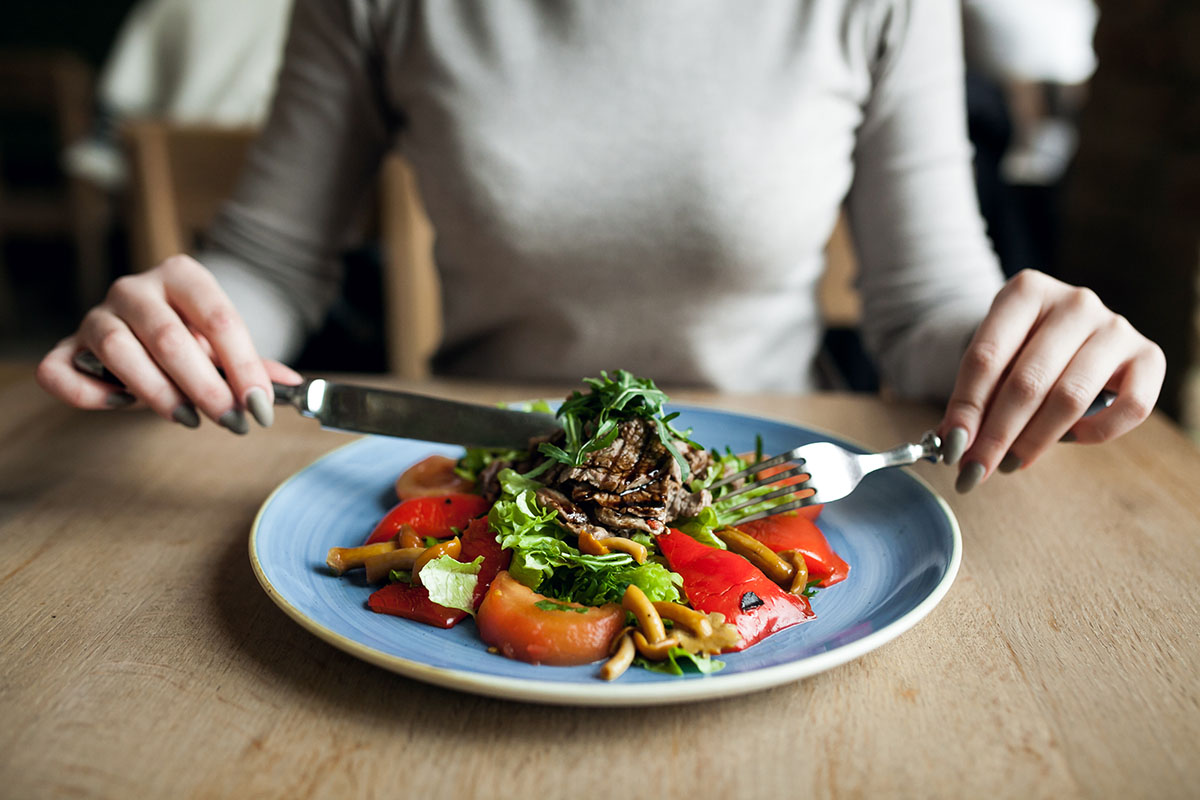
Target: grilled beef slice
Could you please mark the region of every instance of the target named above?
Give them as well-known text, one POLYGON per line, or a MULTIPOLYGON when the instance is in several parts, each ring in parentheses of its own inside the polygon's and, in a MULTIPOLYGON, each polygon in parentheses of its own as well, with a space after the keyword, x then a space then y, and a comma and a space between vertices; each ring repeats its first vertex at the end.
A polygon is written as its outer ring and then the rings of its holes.
MULTIPOLYGON (((706 491, 694 497, 683 484, 680 465, 661 442, 653 422, 638 418, 620 423, 618 436, 608 447, 593 452, 580 467, 561 466, 551 470, 542 479, 605 530, 590 532, 599 539, 607 535, 626 535, 636 531, 661 532, 666 523, 681 516, 692 516, 712 501, 706 491)), ((675 442, 695 475, 703 475, 708 468, 710 459, 706 451, 690 449, 684 442, 675 442)))
POLYGON ((569 530, 577 536, 586 532, 597 538, 603 538, 612 535, 600 527, 581 509, 560 492, 548 487, 542 487, 536 491, 536 497, 539 503, 546 508, 556 511, 561 525, 569 530))
MULTIPOLYGON (((638 418, 620 423, 618 436, 608 447, 592 452, 579 468, 556 462, 538 478, 546 486, 536 494, 543 507, 555 510, 562 525, 577 535, 584 530, 598 539, 616 535, 626 536, 637 531, 659 533, 671 520, 695 515, 712 501, 707 489, 693 495, 683 484, 680 465, 661 442, 653 422, 638 418)), ((493 499, 499 495, 498 471, 508 466, 522 473, 530 471, 546 458, 536 451, 539 442, 532 442, 528 456, 514 462, 493 462, 478 476, 483 496, 493 499)), ((676 440, 675 444, 689 465, 692 477, 704 476, 712 463, 709 452, 676 440)), ((565 434, 559 433, 549 441, 559 446, 564 444, 565 434)))

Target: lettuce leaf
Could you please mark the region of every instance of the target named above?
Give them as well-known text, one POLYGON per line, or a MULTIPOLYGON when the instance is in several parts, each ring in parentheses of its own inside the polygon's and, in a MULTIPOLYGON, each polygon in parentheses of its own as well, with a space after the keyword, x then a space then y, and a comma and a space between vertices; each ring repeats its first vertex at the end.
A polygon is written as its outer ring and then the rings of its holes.
POLYGON ((687 534, 701 543, 720 549, 727 549, 726 544, 715 535, 714 531, 724 526, 717 512, 710 506, 702 509, 698 515, 677 524, 677 529, 687 534))
POLYGON ((448 555, 442 555, 425 564, 420 571, 421 584, 427 589, 430 598, 433 602, 446 607, 459 609, 474 615, 473 598, 484 556, 479 556, 470 563, 459 562, 448 555))
POLYGON ((682 584, 682 578, 661 564, 651 561, 638 565, 626 554, 613 553, 606 556, 582 556, 578 559, 570 559, 543 582, 539 592, 558 599, 594 606, 609 603, 619 603, 630 584, 638 585, 651 601, 679 602, 680 598, 679 588, 682 584), (597 565, 587 561, 591 559, 613 559, 613 561, 597 565))
POLYGON ((533 590, 559 600, 594 605, 620 601, 628 584, 636 584, 653 600, 678 601, 682 579, 657 561, 639 565, 626 553, 611 553, 599 556, 584 554, 568 542, 569 533, 558 524, 556 512, 542 507, 534 493, 543 484, 505 468, 498 475, 502 494, 489 513, 489 528, 497 534, 501 546, 513 552, 509 574, 533 590))

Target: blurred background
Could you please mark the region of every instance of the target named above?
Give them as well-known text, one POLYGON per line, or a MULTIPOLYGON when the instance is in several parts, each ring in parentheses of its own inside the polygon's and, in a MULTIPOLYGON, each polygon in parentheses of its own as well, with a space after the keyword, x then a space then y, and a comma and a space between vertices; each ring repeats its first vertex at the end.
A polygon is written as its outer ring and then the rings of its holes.
MULTIPOLYGON (((269 104, 291 0, 43 0, 6 4, 0 34, 0 360, 35 361, 58 339, 70 332, 115 276, 153 265, 169 253, 191 250, 236 177, 240 160, 269 104)), ((1200 4, 1187 0, 963 0, 968 116, 981 209, 1006 273, 1030 266, 1096 290, 1104 301, 1163 346, 1169 370, 1159 408, 1197 434, 1200 429, 1200 58, 1200 4)), ((388 284, 386 264, 420 255, 430 241, 403 165, 389 164, 381 181, 378 219, 364 227, 363 246, 348 253, 347 287, 322 331, 301 358, 300 368, 418 373, 432 341, 420 352, 400 352, 386 296, 417 296, 435 289, 428 274, 388 284)), ((826 349, 833 369, 848 389, 875 389, 874 372, 857 343, 853 248, 841 227, 829 244, 829 269, 821 298, 831 330, 826 349)), ((409 299, 409 315, 427 313, 429 304, 409 299)))

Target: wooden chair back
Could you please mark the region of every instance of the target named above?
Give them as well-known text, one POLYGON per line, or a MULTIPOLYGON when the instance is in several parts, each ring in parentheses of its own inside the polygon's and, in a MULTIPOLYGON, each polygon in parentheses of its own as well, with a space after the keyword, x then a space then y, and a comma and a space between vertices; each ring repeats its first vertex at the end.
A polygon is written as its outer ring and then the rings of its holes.
POLYGON ((826 265, 819 287, 818 296, 823 320, 829 328, 856 328, 861 320, 861 301, 855 283, 857 271, 857 262, 846 216, 841 213, 832 235, 825 248, 826 265))
MULTIPOLYGON (((127 129, 132 175, 130 228, 136 269, 148 269, 171 255, 192 250, 234 188, 256 130, 173 124, 155 119, 131 123, 127 129)), ((411 170, 402 157, 390 154, 381 170, 376 230, 381 242, 385 260, 383 285, 389 371, 401 377, 420 378, 429 374, 429 362, 441 336, 440 290, 432 255, 433 232, 423 210, 411 170)))
POLYGON ((385 255, 384 281, 388 359, 391 372, 404 377, 426 377, 430 371, 431 360, 442 338, 441 286, 433 255, 434 230, 424 210, 414 173, 406 160, 396 154, 386 158, 381 175, 380 200, 380 233, 385 255))
POLYGON ((193 250, 201 233, 211 224, 221 206, 232 193, 249 148, 257 133, 256 129, 182 125, 156 120, 141 120, 128 123, 125 129, 131 171, 129 223, 135 270, 141 271, 154 266, 172 255, 193 250))

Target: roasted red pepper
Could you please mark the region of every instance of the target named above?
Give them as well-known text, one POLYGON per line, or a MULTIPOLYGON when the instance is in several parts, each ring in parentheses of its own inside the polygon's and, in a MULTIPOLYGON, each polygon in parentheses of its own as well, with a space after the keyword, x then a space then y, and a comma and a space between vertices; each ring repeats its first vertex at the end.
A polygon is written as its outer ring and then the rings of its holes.
POLYGON ((813 619, 815 615, 807 598, 786 592, 743 557, 731 552, 702 544, 683 532, 672 529, 657 537, 657 542, 671 569, 683 577, 683 587, 691 606, 706 613, 720 612, 725 616, 725 620, 737 628, 742 641, 730 651, 741 650, 780 630, 813 619))
POLYGON ((411 525, 421 537, 448 538, 464 530, 473 519, 487 512, 491 504, 479 495, 454 493, 439 496, 411 498, 398 504, 380 521, 366 541, 370 544, 389 540, 396 536, 402 524, 411 525))
POLYGON ((850 566, 832 550, 823 534, 811 519, 792 513, 784 513, 752 522, 736 525, 738 530, 758 540, 777 553, 795 549, 802 554, 808 567, 809 581, 818 581, 817 586, 828 587, 847 578, 850 566))
POLYGON ((469 563, 479 556, 483 556, 484 560, 481 566, 473 598, 473 605, 477 609, 492 582, 500 571, 507 569, 511 560, 512 552, 502 549, 494 534, 490 529, 486 517, 480 517, 471 522, 461 536, 462 547, 459 558, 464 562, 469 563))
POLYGON ((442 628, 451 628, 467 616, 465 611, 445 607, 432 602, 425 587, 399 582, 386 585, 368 597, 368 605, 373 611, 402 617, 442 628))

